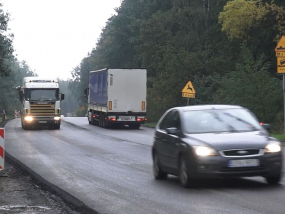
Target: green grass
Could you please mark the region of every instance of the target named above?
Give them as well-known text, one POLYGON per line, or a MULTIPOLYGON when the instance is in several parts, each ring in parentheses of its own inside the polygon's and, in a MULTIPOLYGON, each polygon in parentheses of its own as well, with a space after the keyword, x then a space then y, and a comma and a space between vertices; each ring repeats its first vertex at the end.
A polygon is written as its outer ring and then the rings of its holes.
POLYGON ((271 134, 269 135, 275 138, 276 138, 281 141, 285 141, 285 134, 271 134))
POLYGON ((142 125, 145 127, 152 128, 156 128, 155 127, 157 123, 146 123, 142 125))

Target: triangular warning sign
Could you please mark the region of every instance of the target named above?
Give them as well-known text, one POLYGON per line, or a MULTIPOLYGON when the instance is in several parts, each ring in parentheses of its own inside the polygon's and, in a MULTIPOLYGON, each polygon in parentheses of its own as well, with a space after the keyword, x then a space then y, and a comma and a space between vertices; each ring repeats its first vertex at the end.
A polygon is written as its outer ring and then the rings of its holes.
POLYGON ((285 36, 282 36, 277 45, 275 49, 276 53, 277 52, 281 51, 279 52, 284 51, 285 51, 285 36))
POLYGON ((188 93, 195 94, 195 90, 193 86, 191 81, 188 81, 188 82, 185 86, 182 91, 182 93, 188 93))

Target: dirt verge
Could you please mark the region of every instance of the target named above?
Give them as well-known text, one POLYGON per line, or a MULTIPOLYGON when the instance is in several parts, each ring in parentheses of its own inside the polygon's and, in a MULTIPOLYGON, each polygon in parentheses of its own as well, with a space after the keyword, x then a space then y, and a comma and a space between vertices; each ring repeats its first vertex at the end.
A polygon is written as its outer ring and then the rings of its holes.
MULTIPOLYGON (((81 209, 81 210, 63 199, 58 195, 54 192, 53 192, 34 178, 26 171, 17 164, 10 159, 6 155, 5 160, 5 166, 4 170, 0 171, 0 213, 5 214, 16 213, 27 214, 31 213, 36 214, 71 214, 90 213, 81 209)), ((8 120, 0 122, 0 127, 4 127, 8 120)))

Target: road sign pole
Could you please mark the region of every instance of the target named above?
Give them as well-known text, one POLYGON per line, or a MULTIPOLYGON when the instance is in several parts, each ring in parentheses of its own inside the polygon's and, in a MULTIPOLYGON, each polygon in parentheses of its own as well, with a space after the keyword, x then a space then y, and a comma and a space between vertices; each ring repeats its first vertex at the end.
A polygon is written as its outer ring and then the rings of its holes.
POLYGON ((284 122, 283 127, 284 135, 285 133, 285 74, 283 74, 283 105, 284 111, 283 109, 284 113, 284 122))
POLYGON ((189 104, 189 98, 187 98, 187 107, 189 104))

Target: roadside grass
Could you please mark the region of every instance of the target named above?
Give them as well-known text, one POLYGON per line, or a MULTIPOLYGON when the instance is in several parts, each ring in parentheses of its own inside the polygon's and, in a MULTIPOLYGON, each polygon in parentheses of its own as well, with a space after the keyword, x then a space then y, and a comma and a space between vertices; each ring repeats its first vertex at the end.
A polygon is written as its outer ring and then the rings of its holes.
POLYGON ((269 135, 281 141, 285 141, 285 134, 271 134, 269 135))
POLYGON ((142 125, 145 127, 152 128, 156 128, 155 127, 157 123, 146 123, 142 125))

